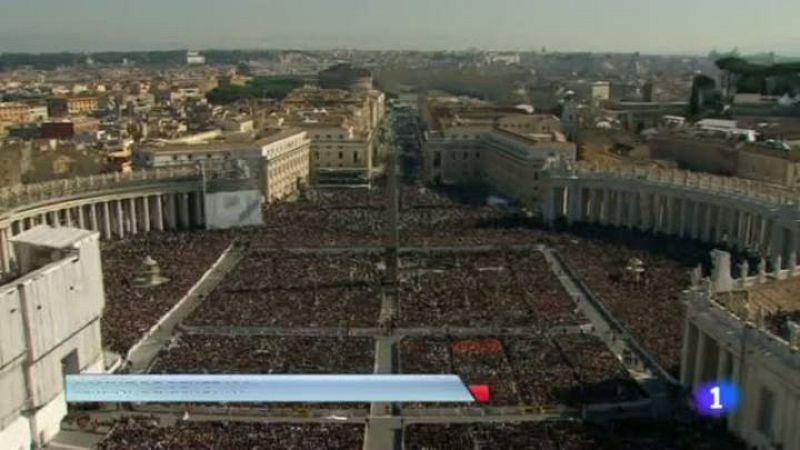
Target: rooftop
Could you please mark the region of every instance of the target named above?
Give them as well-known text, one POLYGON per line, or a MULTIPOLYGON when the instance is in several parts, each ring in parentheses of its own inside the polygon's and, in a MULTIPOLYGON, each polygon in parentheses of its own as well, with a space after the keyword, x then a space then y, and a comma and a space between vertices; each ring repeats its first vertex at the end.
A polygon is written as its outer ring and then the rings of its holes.
POLYGON ((749 289, 749 300, 751 305, 767 314, 775 313, 779 311, 787 311, 800 310, 800 296, 797 295, 800 290, 800 277, 793 277, 788 279, 756 285, 749 289))
POLYGON ((11 242, 52 248, 55 249, 64 249, 72 247, 76 242, 98 233, 95 232, 76 228, 62 227, 55 228, 45 225, 40 225, 11 238, 11 242))

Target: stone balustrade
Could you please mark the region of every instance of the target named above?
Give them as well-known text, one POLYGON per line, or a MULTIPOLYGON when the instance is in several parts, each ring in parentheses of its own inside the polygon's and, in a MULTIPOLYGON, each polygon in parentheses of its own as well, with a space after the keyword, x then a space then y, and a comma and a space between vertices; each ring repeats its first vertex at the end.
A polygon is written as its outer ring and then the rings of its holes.
POLYGON ((60 180, 34 184, 19 185, 0 189, 0 210, 10 210, 22 206, 86 193, 103 191, 163 181, 197 178, 201 176, 201 169, 197 166, 179 166, 181 167, 162 168, 138 171, 127 173, 113 173, 60 180))

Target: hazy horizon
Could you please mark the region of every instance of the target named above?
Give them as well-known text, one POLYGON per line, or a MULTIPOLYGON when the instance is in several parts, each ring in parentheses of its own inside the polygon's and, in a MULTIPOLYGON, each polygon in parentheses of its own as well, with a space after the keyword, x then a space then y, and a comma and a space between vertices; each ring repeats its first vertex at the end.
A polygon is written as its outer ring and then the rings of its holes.
POLYGON ((511 0, 478 1, 474 0, 405 0, 401 2, 382 0, 229 0, 225 2, 210 0, 141 0, 134 2, 123 0, 10 0, 0 17, 0 52, 82 52, 198 49, 395 50, 463 50, 468 49, 521 51, 540 50, 568 52, 580 51, 620 53, 703 55, 712 50, 724 52, 737 48, 743 53, 773 52, 789 56, 800 56, 800 27, 794 26, 795 18, 800 16, 800 3, 795 0, 768 0, 753 2, 722 0, 674 0, 668 3, 651 0, 511 0))

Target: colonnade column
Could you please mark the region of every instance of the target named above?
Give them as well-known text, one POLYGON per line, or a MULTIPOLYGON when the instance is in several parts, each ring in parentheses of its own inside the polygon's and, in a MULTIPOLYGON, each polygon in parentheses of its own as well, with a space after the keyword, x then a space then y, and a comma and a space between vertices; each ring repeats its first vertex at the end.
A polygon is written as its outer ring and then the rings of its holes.
POLYGON ((174 231, 177 227, 177 202, 175 196, 177 194, 168 194, 166 197, 166 214, 167 228, 174 231))
POLYGON ((703 371, 706 355, 706 349, 707 339, 709 339, 703 331, 698 328, 697 341, 697 350, 694 365, 694 376, 692 382, 692 387, 697 385, 702 381, 703 371))
POLYGON ((124 219, 124 215, 123 208, 121 200, 117 200, 116 203, 117 228, 118 238, 124 238, 125 234, 124 219))
POLYGON ((682 198, 680 201, 680 221, 678 225, 679 229, 678 230, 678 236, 682 237, 682 238, 686 237, 686 229, 687 223, 686 223, 689 213, 689 200, 682 198))
POLYGON ((638 205, 638 199, 639 193, 635 191, 626 193, 627 201, 627 228, 633 229, 637 224, 636 217, 636 213, 638 205))
POLYGON ((746 245, 743 232, 744 230, 744 211, 740 209, 733 210, 734 217, 733 236, 736 246, 741 251, 746 245))
POLYGON ((587 217, 587 221, 591 223, 596 223, 597 207, 597 191, 593 188, 589 188, 587 209, 586 213, 587 217))
MULTIPOLYGON (((198 226, 202 226, 205 224, 204 207, 204 203, 203 194, 200 192, 195 192, 193 195, 194 201, 195 223, 198 226)), ((565 201, 567 188, 562 186, 559 191, 561 202, 560 200, 561 210, 558 215, 563 214, 563 210, 566 200, 565 201)))
POLYGON ((95 204, 90 204, 89 207, 89 219, 90 229, 94 231, 98 231, 99 229, 97 219, 97 210, 96 212, 97 205, 95 204))
POLYGON ((712 218, 712 206, 707 204, 704 207, 704 222, 703 229, 702 240, 706 242, 711 242, 712 218))
POLYGON ((3 228, 0 232, 0 252, 2 252, 2 264, 1 268, 4 273, 9 273, 11 270, 11 246, 9 240, 9 228, 3 228))
POLYGON ((143 230, 146 234, 150 232, 152 227, 150 213, 150 196, 146 196, 141 198, 142 205, 141 206, 142 218, 143 230))
POLYGON ((104 201, 103 204, 103 234, 106 239, 111 239, 112 235, 111 218, 110 210, 110 206, 108 201, 104 201))
POLYGON ((85 220, 85 216, 84 211, 85 205, 79 205, 77 209, 77 216, 78 224, 81 229, 85 229, 87 228, 85 220))
POLYGON ((191 228, 189 195, 188 193, 179 193, 178 196, 179 202, 180 224, 183 229, 187 229, 191 228))
POLYGON ((137 207, 136 209, 136 197, 129 199, 130 228, 131 234, 136 235, 138 232, 137 207))
POLYGON ((622 225, 622 215, 624 204, 624 193, 621 191, 616 191, 614 195, 615 197, 615 207, 614 214, 615 212, 614 225, 620 228, 622 225))
POLYGON ((164 231, 163 203, 161 194, 159 194, 154 197, 153 206, 154 226, 156 230, 160 231, 164 231))
POLYGON ((582 186, 575 184, 569 187, 569 191, 568 220, 571 224, 582 220, 583 197, 582 186))

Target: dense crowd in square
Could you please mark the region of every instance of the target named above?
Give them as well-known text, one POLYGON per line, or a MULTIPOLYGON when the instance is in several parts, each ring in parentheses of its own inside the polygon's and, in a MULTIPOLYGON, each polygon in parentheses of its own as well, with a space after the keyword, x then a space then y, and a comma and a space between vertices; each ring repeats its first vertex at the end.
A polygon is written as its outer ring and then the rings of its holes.
POLYGON ((255 450, 270 449, 293 450, 359 450, 363 449, 364 427, 360 425, 340 424, 274 424, 233 422, 229 423, 215 422, 182 422, 172 426, 161 426, 154 420, 141 419, 135 420, 130 419, 118 422, 110 434, 98 445, 98 450, 255 450))
POLYGON ((197 283, 204 273, 209 270, 233 240, 233 234, 226 232, 205 232, 153 233, 103 245, 102 251, 103 274, 106 297, 106 305, 103 315, 103 342, 110 349, 124 353, 132 346, 197 283), (154 287, 137 286, 136 279, 143 275, 144 261, 148 256, 158 263, 162 276, 169 278, 167 283, 154 287))

